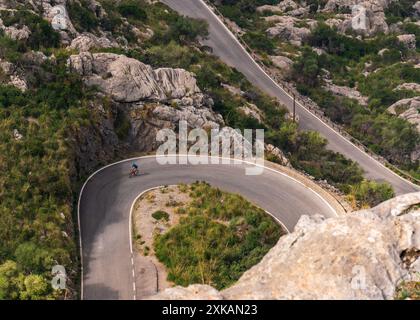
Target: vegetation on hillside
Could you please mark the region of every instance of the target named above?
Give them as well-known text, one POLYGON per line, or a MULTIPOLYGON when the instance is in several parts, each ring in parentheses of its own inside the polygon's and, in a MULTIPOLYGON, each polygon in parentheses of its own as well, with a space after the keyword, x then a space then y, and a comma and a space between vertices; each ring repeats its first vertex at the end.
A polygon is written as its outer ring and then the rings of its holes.
MULTIPOLYGON (((74 203, 78 190, 78 177, 84 173, 76 172, 71 134, 79 129, 90 128, 95 120, 89 105, 99 98, 94 89, 86 87, 78 75, 69 72, 66 61, 71 52, 61 47, 59 33, 53 30, 48 23, 32 11, 19 10, 12 12, 0 11, 4 25, 18 24, 27 25, 31 31, 29 39, 16 41, 0 32, 0 59, 14 63, 26 76, 28 88, 24 93, 14 87, 2 84, 6 77, 0 71, 0 240, 0 299, 46 299, 63 297, 63 292, 53 291, 50 285, 52 266, 59 264, 66 266, 69 287, 74 290, 78 280, 78 263, 74 224, 74 203), (41 51, 49 58, 40 64, 34 64, 30 57, 34 50, 41 51)), ((285 110, 275 101, 254 88, 239 72, 230 68, 206 52, 198 43, 197 38, 207 36, 206 23, 179 16, 161 3, 137 5, 138 1, 122 0, 117 5, 111 0, 98 0, 107 12, 106 17, 98 18, 83 1, 69 1, 69 16, 78 31, 97 33, 101 30, 111 32, 115 38, 123 35, 127 41, 126 49, 116 48, 106 50, 128 55, 157 67, 181 67, 196 72, 199 87, 215 101, 214 109, 223 115, 227 125, 238 128, 265 128, 267 141, 285 150, 295 166, 310 173, 318 179, 326 179, 348 193, 363 180, 362 172, 356 164, 326 149, 326 141, 316 133, 299 131, 296 125, 285 119, 285 110), (265 112, 265 123, 261 124, 240 112, 239 108, 250 101, 265 112), (124 20, 139 28, 151 28, 153 37, 139 44, 124 20), (245 92, 243 96, 234 95, 221 84, 232 84, 245 92)), ((223 259, 240 258, 240 264, 221 267, 219 285, 226 286, 249 265, 257 260, 278 235, 258 213, 246 206, 247 215, 244 223, 236 216, 220 217, 232 221, 232 226, 214 225, 212 213, 201 215, 190 214, 185 229, 180 229, 180 236, 194 223, 199 229, 209 224, 216 234, 225 240, 239 241, 234 237, 229 239, 227 231, 243 223, 250 227, 257 234, 265 237, 260 248, 252 233, 246 238, 250 247, 241 251, 228 251, 223 259), (231 268, 228 275, 223 268, 231 268)), ((116 115, 117 136, 123 139, 127 133, 127 121, 123 115, 116 115)), ((243 201, 232 198, 232 204, 241 208, 243 201)), ((212 238, 213 234, 202 233, 212 238)), ((217 214, 223 211, 215 208, 217 214)))
POLYGON ((268 96, 250 84, 242 74, 220 62, 217 58, 201 51, 192 51, 186 46, 178 44, 173 41, 166 46, 162 45, 150 45, 143 54, 128 53, 146 63, 156 66, 181 67, 196 73, 199 88, 212 97, 214 104, 213 109, 222 115, 227 125, 241 130, 246 128, 265 129, 265 137, 266 141, 284 150, 294 166, 309 173, 318 179, 325 179, 345 192, 349 191, 351 186, 357 184, 363 180, 363 172, 357 164, 336 153, 326 149, 327 142, 318 133, 301 131, 292 121, 285 118, 286 109, 274 99, 268 96), (247 103, 254 103, 264 114, 264 123, 259 123, 256 119, 245 115, 239 108, 247 103), (235 95, 221 85, 223 84, 233 85, 245 93, 241 96, 235 95))
MULTIPOLYGON (((72 133, 79 128, 88 128, 94 120, 88 104, 97 99, 94 88, 85 87, 80 77, 69 72, 66 62, 71 52, 60 48, 60 35, 50 27, 50 23, 31 11, 20 10, 16 11, 1 11, 0 15, 5 25, 29 26, 31 33, 27 40, 14 41, 0 31, 0 59, 12 62, 25 72, 28 88, 25 93, 12 86, 0 84, 0 299, 41 299, 62 298, 65 292, 53 290, 50 283, 53 276, 51 272, 54 265, 64 265, 69 277, 66 285, 73 290, 77 289, 78 265, 73 203, 77 195, 78 175, 74 167, 74 151, 70 142, 72 133), (30 55, 33 50, 41 50, 50 58, 54 53, 54 58, 48 59, 40 65, 33 65, 30 55)), ((122 1, 118 7, 114 6, 116 12, 114 16, 120 18, 124 16, 133 21, 148 19, 163 30, 156 33, 153 41, 166 43, 172 41, 187 43, 194 40, 197 35, 206 35, 206 29, 201 22, 180 17, 171 11, 163 15, 163 5, 147 6, 147 14, 132 9, 133 1, 122 1)), ((112 21, 101 21, 86 7, 71 0, 68 10, 78 31, 94 31, 105 24, 112 30, 112 21)), ((123 137, 125 130, 122 124, 118 134, 123 137)), ((0 71, 0 82, 7 79, 0 71)))
POLYGON ((55 66, 47 63, 34 73, 33 87, 24 93, 13 87, 0 85, 0 239, 0 299, 34 299, 59 297, 60 292, 53 292, 49 282, 51 278, 51 268, 56 264, 64 265, 73 278, 77 270, 76 250, 72 217, 73 186, 70 178, 72 174, 71 151, 66 140, 69 128, 88 125, 89 121, 86 105, 91 98, 92 90, 84 87, 79 77, 68 73, 65 66, 66 56, 58 56, 55 66), (15 135, 14 131, 23 136, 15 135))
POLYGON ((59 34, 55 31, 53 29, 49 23, 38 15, 28 10, 19 10, 15 11, 0 11, 0 17, 5 27, 15 25, 19 27, 27 26, 30 31, 30 35, 27 41, 19 41, 17 44, 20 52, 26 51, 29 48, 34 50, 38 50, 44 48, 58 47, 60 39, 59 34))
MULTIPOLYGON (((343 125, 348 132, 372 150, 381 155, 393 164, 405 170, 415 177, 420 177, 419 161, 412 161, 411 156, 420 143, 420 136, 415 127, 407 121, 388 114, 386 110, 390 105, 403 98, 413 97, 416 93, 404 90, 394 90, 396 86, 405 82, 418 82, 420 78, 420 69, 414 67, 412 63, 401 63, 419 55, 417 51, 409 50, 397 40, 396 34, 379 34, 369 40, 339 33, 335 28, 327 26, 324 21, 335 16, 316 11, 325 5, 326 1, 308 1, 311 9, 307 17, 318 21, 318 25, 305 40, 302 47, 296 46, 276 38, 269 37, 265 31, 273 25, 262 18, 273 13, 255 11, 257 7, 266 4, 278 4, 280 0, 245 0, 235 1, 223 0, 221 1, 212 1, 225 16, 238 24, 244 31, 243 39, 258 53, 262 56, 264 62, 271 65, 268 55, 286 55, 294 59, 293 71, 289 79, 295 82, 299 91, 313 99, 326 113, 334 121, 343 125), (324 77, 330 77, 335 84, 357 89, 365 96, 369 97, 368 106, 362 106, 357 101, 344 97, 334 96, 324 88, 324 77), (326 53, 319 55, 312 51, 312 47, 322 48, 326 53), (365 77, 366 65, 369 65, 369 74, 365 77), (386 49, 381 55, 377 54, 382 49, 386 49)), ((412 7, 415 1, 409 0, 392 2, 385 12, 388 23, 401 22, 402 33, 415 34, 419 49, 420 33, 420 26, 405 19, 412 17, 414 11, 412 7)), ((296 25, 308 27, 303 20, 296 25)))
POLYGON ((415 92, 395 91, 396 86, 405 82, 416 82, 420 77, 420 70, 415 68, 411 65, 400 63, 401 53, 408 55, 407 50, 397 43, 394 36, 378 37, 371 41, 363 41, 338 34, 335 30, 321 24, 313 33, 308 41, 309 45, 328 49, 327 53, 319 56, 308 47, 303 48, 302 54, 295 62, 292 77, 296 82, 300 91, 310 96, 326 113, 334 121, 344 125, 351 134, 375 152, 387 158, 390 162, 407 170, 412 170, 414 175, 419 174, 419 162, 411 162, 411 153, 416 149, 420 142, 420 136, 415 127, 406 121, 391 115, 386 112, 387 107, 401 99, 414 96, 415 92), (332 79, 336 84, 352 87, 357 83, 357 87, 363 95, 369 97, 369 105, 365 108, 349 98, 334 96, 323 88, 324 82, 322 78, 323 72, 326 68, 332 75, 332 79), (367 61, 372 61, 372 69, 380 68, 377 72, 371 73, 365 77, 362 73, 367 61), (391 48, 382 57, 377 55, 378 50, 385 47, 391 48), (354 66, 354 71, 349 72, 347 66, 354 66))
POLYGON ((190 186, 189 194, 193 201, 186 206, 179 223, 163 234, 157 236, 154 243, 156 255, 161 262, 168 268, 168 279, 178 285, 186 286, 191 284, 198 283, 211 285, 220 290, 236 282, 243 273, 261 260, 271 247, 275 245, 281 235, 285 233, 264 211, 256 207, 238 195, 224 192, 205 183, 196 182, 190 186))

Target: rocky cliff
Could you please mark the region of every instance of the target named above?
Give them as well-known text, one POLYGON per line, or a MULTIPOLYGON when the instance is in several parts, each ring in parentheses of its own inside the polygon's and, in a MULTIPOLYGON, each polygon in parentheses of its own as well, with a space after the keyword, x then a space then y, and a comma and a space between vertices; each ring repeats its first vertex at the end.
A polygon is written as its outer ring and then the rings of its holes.
MULTIPOLYGON (((28 40, 34 31, 28 26, 30 19, 16 18, 20 9, 32 18, 41 17, 59 34, 60 48, 67 54, 72 54, 68 60, 68 71, 80 75, 87 87, 96 88, 98 92, 90 103, 91 124, 73 129, 71 136, 72 147, 76 150, 75 161, 75 168, 81 175, 116 158, 132 152, 151 152, 157 149, 156 135, 159 130, 168 128, 175 130, 180 120, 187 121, 189 128, 223 128, 225 124, 222 116, 212 110, 213 102, 211 98, 203 93, 198 86, 194 74, 179 68, 155 68, 123 54, 104 52, 113 49, 121 53, 130 47, 141 52, 143 40, 153 36, 153 32, 146 23, 134 23, 130 20, 121 16, 118 24, 109 31, 109 22, 115 12, 109 8, 105 9, 102 2, 91 0, 58 0, 0 1, 0 31, 13 39, 28 40), (84 20, 76 15, 85 6, 85 13, 93 14, 86 21, 97 22, 94 28, 81 28, 80 23, 84 20), (128 37, 132 40, 129 44, 128 37)), ((0 82, 14 86, 23 92, 34 88, 34 69, 42 69, 45 62, 56 65, 56 56, 33 50, 24 56, 25 64, 13 62, 0 58, 0 82)), ((224 128, 221 135, 233 134, 235 139, 244 139, 230 128, 224 128)))
POLYGON ((216 128, 224 124, 222 117, 211 110, 212 100, 203 94, 196 84, 196 80, 193 74, 182 69, 162 68, 154 69, 138 60, 111 53, 95 53, 84 52, 69 57, 68 64, 70 69, 82 76, 86 84, 90 86, 95 86, 106 96, 111 98, 111 105, 124 119, 127 123, 127 130, 123 138, 137 151, 148 152, 156 149, 158 145, 156 139, 157 131, 164 128, 175 129, 181 119, 187 122, 190 128, 216 128))
MULTIPOLYGON (((176 131, 179 121, 186 121, 189 128, 220 129, 219 138, 230 138, 233 143, 243 141, 243 136, 232 128, 225 126, 222 116, 212 110, 213 100, 202 92, 196 83, 195 75, 183 69, 163 68, 154 69, 150 66, 139 61, 125 56, 111 53, 98 53, 83 52, 71 56, 68 60, 68 66, 70 70, 81 75, 86 84, 98 88, 101 93, 109 98, 114 120, 110 119, 100 108, 95 108, 100 111, 102 124, 98 123, 100 134, 107 143, 107 149, 118 150, 114 132, 118 131, 116 117, 122 117, 126 122, 126 130, 122 138, 132 151, 149 152, 156 150, 161 142, 156 141, 157 132, 162 129, 171 129, 176 131)), ((267 145, 266 152, 273 154, 283 165, 288 165, 289 161, 285 157, 280 149, 267 145)), ((257 107, 250 104, 240 109, 246 114, 251 114, 262 121, 262 116, 257 107)), ((83 148, 91 153, 95 149, 93 143, 87 148, 83 148)), ((240 152, 251 150, 249 143, 248 148, 236 150, 240 152)), ((85 145, 83 138, 80 145, 85 145)))
POLYGON ((178 287, 167 289, 149 299, 393 299, 398 285, 403 281, 419 280, 420 264, 420 193, 412 193, 392 199, 372 209, 360 211, 330 219, 325 219, 321 216, 302 216, 293 233, 282 237, 261 262, 246 272, 235 285, 220 292, 207 285, 192 285, 186 288, 178 287))
POLYGON ((154 70, 149 66, 137 60, 121 55, 110 53, 94 53, 85 52, 70 57, 69 62, 69 66, 71 70, 76 72, 83 76, 87 84, 97 86, 104 92, 109 93, 115 101, 130 103, 142 100, 157 101, 167 101, 171 99, 192 99, 187 102, 194 103, 202 103, 203 96, 197 86, 193 74, 182 69, 161 68, 154 70))

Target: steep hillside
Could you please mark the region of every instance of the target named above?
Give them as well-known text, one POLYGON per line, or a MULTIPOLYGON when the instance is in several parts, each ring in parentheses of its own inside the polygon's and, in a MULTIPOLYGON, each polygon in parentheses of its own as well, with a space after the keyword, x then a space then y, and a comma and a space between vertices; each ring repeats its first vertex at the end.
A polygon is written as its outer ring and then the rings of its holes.
POLYGON ((265 64, 286 81, 293 81, 298 91, 316 102, 329 118, 339 124, 355 138, 393 164, 406 171, 414 177, 420 177, 419 164, 420 133, 418 129, 419 118, 418 111, 419 106, 418 99, 420 78, 419 33, 420 2, 413 0, 396 1, 392 0, 325 0, 321 1, 265 0, 237 1, 211 0, 223 14, 237 24, 237 29, 244 39, 261 57, 265 64))
POLYGON ((358 205, 374 205, 394 194, 387 185, 365 181, 359 166, 341 156, 325 149, 326 141, 314 132, 301 132, 289 118, 284 108, 249 84, 243 76, 222 63, 197 41, 208 34, 205 23, 181 17, 162 4, 130 0, 113 1, 103 0, 0 0, 0 240, 0 299, 76 298, 80 272, 77 243, 78 236, 75 221, 75 204, 81 184, 94 169, 128 155, 156 150, 155 133, 162 128, 176 128, 178 120, 185 119, 193 127, 259 128, 265 128, 269 159, 285 164, 290 160, 293 166, 333 185, 344 192, 352 193, 358 205), (51 288, 52 268, 55 264, 65 266, 68 277, 67 290, 55 291, 51 288))

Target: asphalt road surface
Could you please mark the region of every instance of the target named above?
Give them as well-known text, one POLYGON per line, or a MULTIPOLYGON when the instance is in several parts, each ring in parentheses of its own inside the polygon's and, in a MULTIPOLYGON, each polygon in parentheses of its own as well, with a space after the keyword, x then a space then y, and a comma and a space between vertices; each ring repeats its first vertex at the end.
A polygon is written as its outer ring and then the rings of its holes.
POLYGON ((245 176, 245 164, 237 165, 159 165, 154 157, 147 157, 136 162, 140 165, 140 176, 129 179, 128 174, 131 164, 130 160, 112 165, 103 169, 92 176, 85 185, 80 197, 79 208, 79 217, 81 233, 82 259, 82 285, 83 299, 133 299, 135 292, 133 285, 129 229, 129 216, 132 203, 140 193, 153 187, 183 183, 191 183, 198 180, 205 181, 226 191, 238 193, 275 216, 286 226, 288 230, 292 230, 301 215, 323 214, 328 217, 335 215, 335 211, 317 194, 300 183, 285 175, 270 169, 265 169, 261 175, 253 176, 245 176))
MULTIPOLYGON (((133 285, 129 230, 129 216, 132 203, 141 192, 156 186, 193 182, 197 180, 203 180, 226 191, 240 193, 249 200, 275 215, 289 230, 293 229, 300 216, 304 214, 311 215, 321 213, 328 217, 335 214, 332 208, 318 195, 292 179, 279 173, 267 169, 260 176, 246 176, 243 165, 236 166, 228 165, 159 165, 154 158, 141 159, 140 171, 144 174, 129 180, 128 173, 130 166, 129 161, 110 166, 95 174, 86 184, 80 196, 79 207, 79 217, 82 253, 82 299, 133 299, 135 292, 133 285)), ((286 94, 263 72, 223 25, 200 0, 164 0, 164 2, 182 14, 197 18, 205 19, 209 24, 210 37, 206 42, 223 61, 239 70, 254 84, 269 94, 276 97, 291 110, 293 100, 286 94)), ((376 180, 385 180, 391 183, 398 194, 419 191, 417 187, 390 171, 352 144, 298 104, 297 111, 302 128, 318 131, 328 139, 330 148, 358 162, 365 171, 367 176, 376 180)))
MULTIPOLYGON (((269 76, 264 73, 235 39, 228 29, 217 18, 206 6, 201 0, 160 0, 181 14, 187 16, 206 20, 209 25, 209 38, 203 42, 213 49, 213 53, 230 66, 234 67, 245 75, 249 81, 270 95, 275 97, 291 111, 293 107, 293 99, 274 83, 269 76)), ((379 181, 387 181, 392 184, 396 193, 401 194, 418 191, 420 188, 412 184, 391 171, 362 151, 328 126, 314 115, 298 104, 296 106, 296 112, 300 119, 300 126, 304 129, 316 131, 328 139, 328 147, 332 150, 338 152, 359 163, 365 172, 367 177, 379 181)))

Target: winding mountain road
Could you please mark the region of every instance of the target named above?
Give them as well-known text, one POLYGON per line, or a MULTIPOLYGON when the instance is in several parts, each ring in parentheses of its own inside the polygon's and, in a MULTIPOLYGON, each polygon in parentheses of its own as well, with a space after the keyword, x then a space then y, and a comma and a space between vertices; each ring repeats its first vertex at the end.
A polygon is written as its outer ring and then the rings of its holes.
MULTIPOLYGON (((206 5, 202 0, 160 0, 164 3, 176 11, 183 15, 204 20, 208 22, 209 28, 209 35, 208 39, 204 40, 204 44, 211 47, 215 55, 221 58, 221 60, 240 71, 253 84, 261 89, 268 94, 276 98, 290 110, 293 110, 293 99, 280 87, 261 69, 233 35, 211 10, 206 5)), ((296 105, 296 112, 300 119, 300 125, 302 129, 317 131, 328 140, 328 147, 332 150, 338 152, 355 161, 362 167, 365 172, 366 177, 379 181, 387 181, 393 186, 397 195, 401 194, 418 191, 419 187, 402 178, 387 168, 360 149, 330 127, 315 115, 298 103, 296 105)))
POLYGON ((229 165, 189 165, 160 165, 153 156, 139 159, 141 175, 131 179, 127 178, 132 160, 120 162, 104 168, 92 175, 85 184, 81 192, 79 202, 79 218, 82 264, 82 299, 133 299, 135 292, 131 255, 129 230, 131 205, 139 194, 153 187, 183 183, 190 183, 198 180, 205 181, 226 191, 239 193, 280 220, 291 231, 301 215, 322 214, 330 218, 336 214, 333 208, 321 196, 299 182, 278 171, 266 168, 260 176, 245 176, 245 168, 249 164, 229 165))
MULTIPOLYGON (((260 176, 246 176, 244 169, 247 164, 235 165, 159 165, 153 156, 140 159, 140 170, 145 174, 129 180, 127 175, 131 159, 105 167, 93 174, 84 185, 80 194, 78 211, 82 265, 82 299, 134 299, 136 292, 132 259, 130 231, 130 208, 137 196, 148 189, 159 186, 193 182, 197 180, 203 180, 226 191, 239 193, 277 218, 291 231, 294 227, 300 216, 320 213, 328 217, 335 215, 333 208, 318 194, 292 178, 272 169, 266 169, 260 176)), ((210 37, 204 43, 213 48, 213 52, 225 62, 242 72, 249 81, 272 96, 276 97, 291 110, 293 101, 256 63, 230 32, 201 0, 163 0, 163 2, 182 14, 192 17, 206 20, 209 24, 210 37)), ((391 171, 362 151, 331 128, 321 120, 297 103, 297 110, 302 128, 318 131, 329 140, 329 148, 341 153, 359 163, 369 178, 388 181, 392 184, 397 194, 412 192, 420 189, 391 171)))

